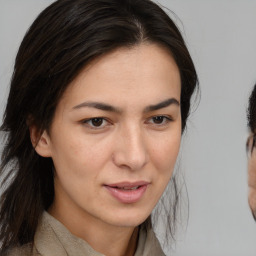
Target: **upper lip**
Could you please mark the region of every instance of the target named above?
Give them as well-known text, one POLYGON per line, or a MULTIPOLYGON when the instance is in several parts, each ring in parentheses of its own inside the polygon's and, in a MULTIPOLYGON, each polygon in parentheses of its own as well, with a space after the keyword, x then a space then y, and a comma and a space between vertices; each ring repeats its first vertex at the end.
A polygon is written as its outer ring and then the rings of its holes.
POLYGON ((122 187, 130 188, 142 186, 147 185, 150 183, 146 181, 127 182, 125 181, 123 182, 121 182, 109 184, 105 184, 105 186, 113 187, 124 188, 122 187))

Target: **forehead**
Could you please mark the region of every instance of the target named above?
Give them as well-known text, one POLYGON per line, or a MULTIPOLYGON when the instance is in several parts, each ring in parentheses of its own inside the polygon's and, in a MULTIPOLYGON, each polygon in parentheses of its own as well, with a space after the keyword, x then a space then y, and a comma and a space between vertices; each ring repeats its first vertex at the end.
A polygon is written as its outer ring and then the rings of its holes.
POLYGON ((181 85, 179 69, 171 55, 165 48, 156 44, 142 44, 131 48, 120 48, 95 60, 84 68, 68 87, 63 96, 63 100, 77 102, 88 98, 92 100, 96 100, 100 99, 108 102, 113 101, 123 103, 127 101, 131 102, 140 100, 142 102, 148 100, 162 101, 163 95, 175 97, 179 100, 180 96, 181 85))

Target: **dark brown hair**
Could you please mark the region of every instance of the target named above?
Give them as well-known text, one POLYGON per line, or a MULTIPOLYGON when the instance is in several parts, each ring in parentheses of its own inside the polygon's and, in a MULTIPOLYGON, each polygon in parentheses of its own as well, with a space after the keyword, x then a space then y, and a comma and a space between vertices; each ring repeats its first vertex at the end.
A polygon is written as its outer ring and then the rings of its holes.
POLYGON ((256 133, 256 84, 255 84, 253 89, 249 98, 249 104, 247 112, 248 124, 248 126, 251 131, 251 132, 256 133))
MULTIPOLYGON (((57 105, 63 93, 70 83, 89 62, 104 54, 120 47, 131 47, 145 41, 159 44, 168 49, 175 60, 180 72, 181 80, 181 102, 182 132, 185 128, 190 108, 191 96, 197 86, 197 75, 192 60, 181 35, 175 24, 159 6, 149 0, 60 0, 53 3, 40 14, 28 30, 21 44, 16 58, 9 96, 1 129, 5 136, 5 142, 0 170, 0 175, 5 178, 2 184, 2 188, 6 187, 1 198, 0 223, 0 240, 2 244, 2 251, 9 247, 33 242, 35 231, 42 212, 52 204, 54 196, 53 175, 53 164, 51 159, 40 157, 35 151, 30 140, 29 125, 33 124, 37 126, 40 132, 49 129, 57 105)), ((175 194, 174 198, 177 199, 177 188, 175 194)))

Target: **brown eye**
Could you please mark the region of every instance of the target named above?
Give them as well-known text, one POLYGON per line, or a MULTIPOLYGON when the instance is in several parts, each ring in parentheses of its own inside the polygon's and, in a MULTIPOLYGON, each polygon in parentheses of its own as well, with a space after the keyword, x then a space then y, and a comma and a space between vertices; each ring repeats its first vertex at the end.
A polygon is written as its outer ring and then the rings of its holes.
POLYGON ((158 115, 156 116, 152 116, 146 120, 146 124, 151 125, 149 126, 155 129, 159 129, 157 128, 162 129, 168 127, 168 124, 174 120, 169 116, 163 115, 158 115))
POLYGON ((109 123, 105 118, 100 117, 97 117, 88 119, 82 121, 83 124, 92 129, 102 129, 106 127, 109 123))
POLYGON ((172 121, 172 119, 171 118, 167 116, 163 116, 159 115, 160 116, 154 116, 150 118, 148 122, 150 123, 158 126, 165 125, 172 121))
POLYGON ((91 124, 96 127, 100 127, 103 123, 103 118, 94 118, 92 119, 91 120, 91 124))
POLYGON ((152 119, 155 124, 162 124, 165 119, 165 117, 163 116, 155 116, 157 117, 153 117, 152 119))

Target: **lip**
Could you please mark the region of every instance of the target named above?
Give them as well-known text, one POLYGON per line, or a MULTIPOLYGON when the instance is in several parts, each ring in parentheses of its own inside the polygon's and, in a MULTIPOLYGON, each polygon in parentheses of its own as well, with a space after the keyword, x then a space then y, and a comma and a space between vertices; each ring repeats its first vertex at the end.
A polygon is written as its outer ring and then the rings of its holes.
POLYGON ((148 186, 151 183, 144 181, 139 181, 135 182, 123 182, 112 184, 105 184, 104 186, 110 193, 113 197, 122 203, 126 203, 126 204, 138 202, 143 196, 146 191, 148 186))

